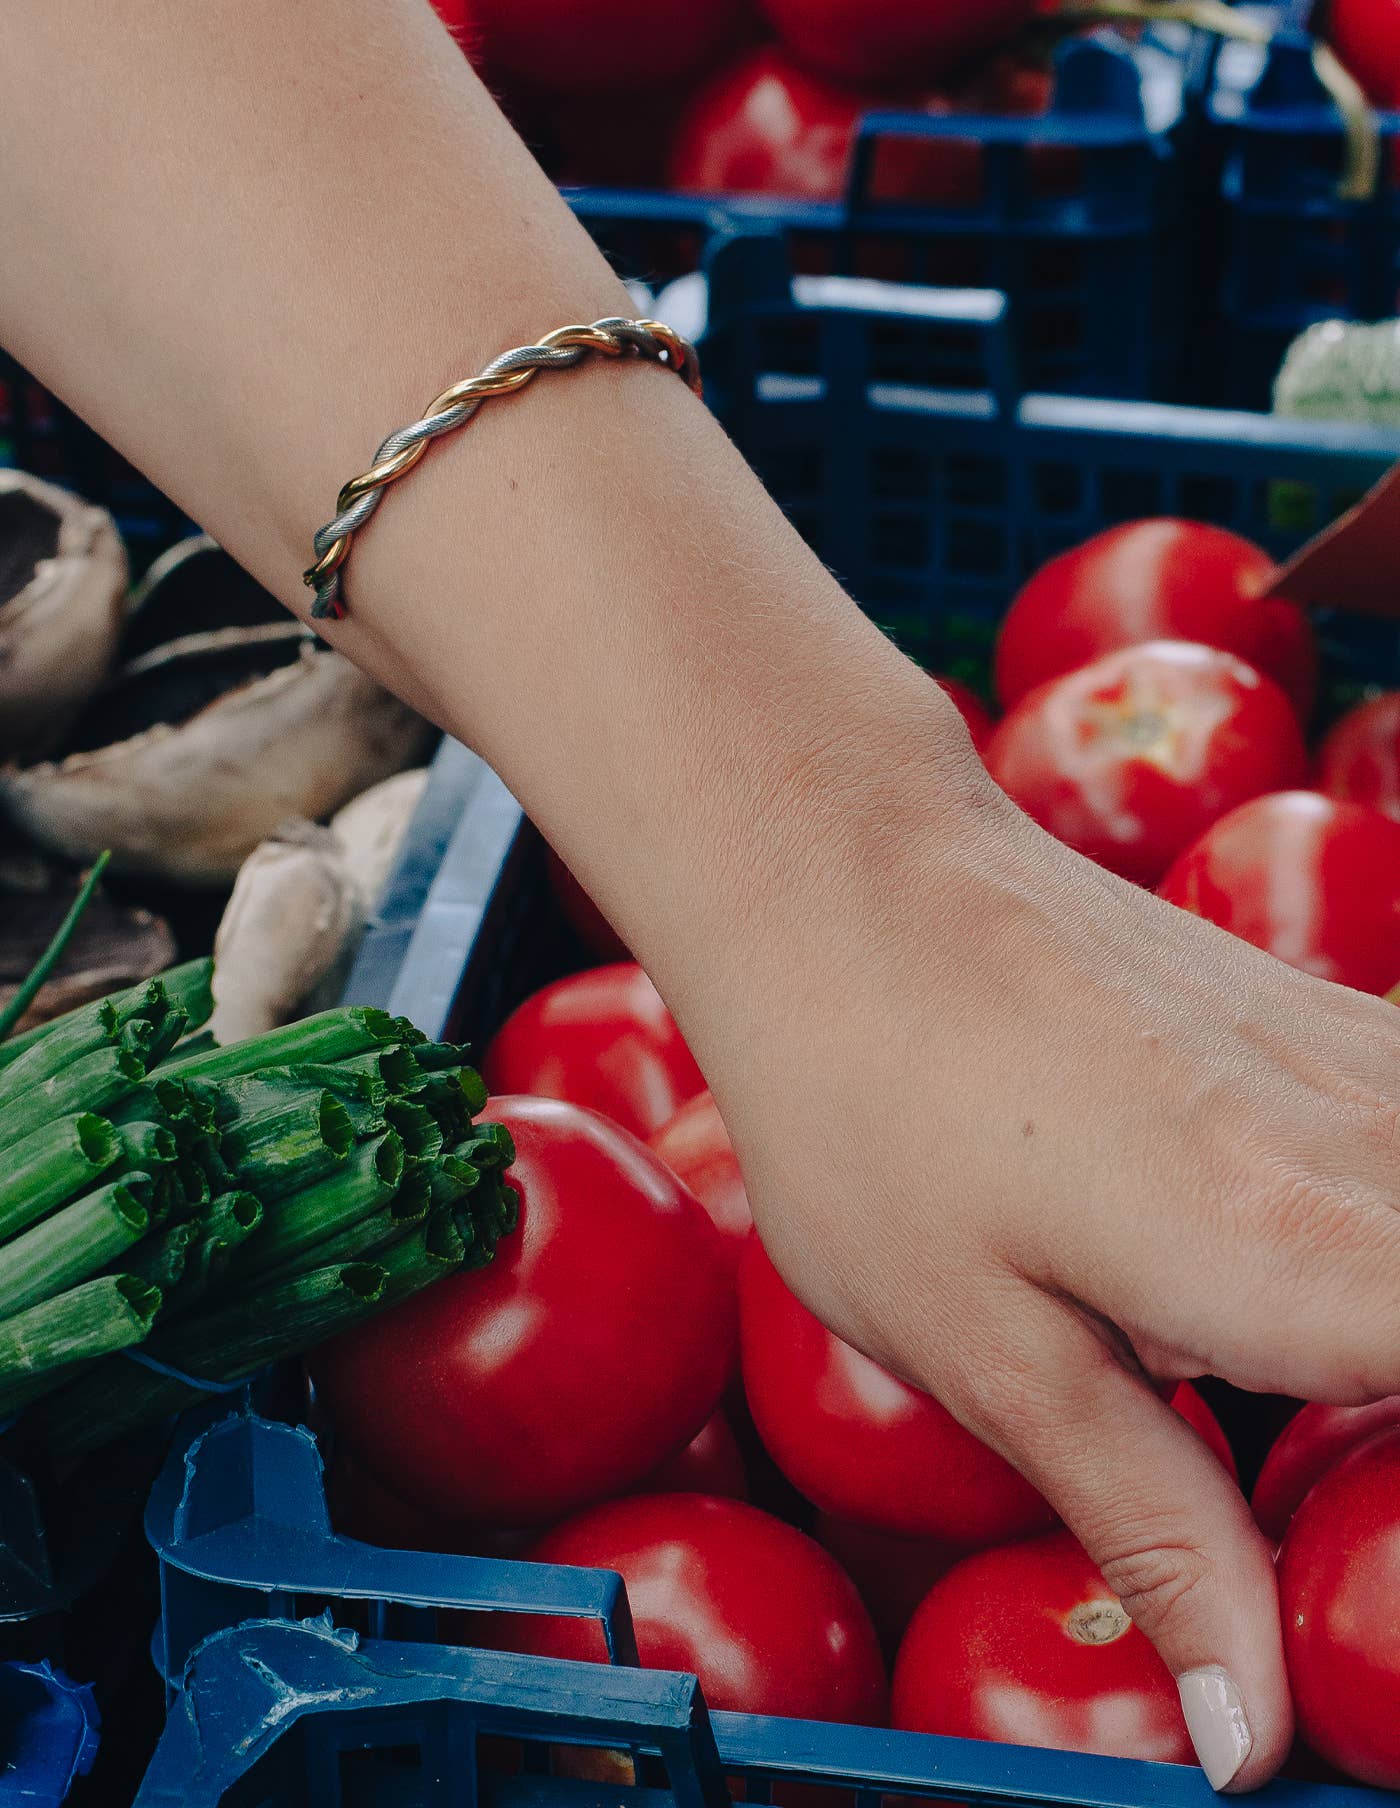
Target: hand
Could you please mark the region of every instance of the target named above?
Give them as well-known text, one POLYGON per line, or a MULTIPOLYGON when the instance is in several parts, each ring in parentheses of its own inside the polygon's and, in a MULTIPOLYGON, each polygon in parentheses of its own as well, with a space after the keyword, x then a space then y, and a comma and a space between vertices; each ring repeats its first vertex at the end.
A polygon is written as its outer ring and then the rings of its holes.
POLYGON ((1292 1739, 1271 1553, 1235 1486, 1192 1431, 1161 1400, 1158 1384, 1212 1373, 1243 1387, 1347 1404, 1400 1392, 1400 1015, 1394 1006, 1306 976, 1099 870, 1047 838, 968 768, 937 819, 871 798, 862 816, 884 825, 859 862, 826 857, 818 844, 790 850, 788 899, 759 996, 722 1002, 729 1031, 699 1049, 738 1149, 764 1240, 792 1286, 839 1333, 937 1398, 1034 1481, 1061 1514, 1179 1679, 1190 1726, 1212 1782, 1242 1790, 1266 1780, 1292 1739))

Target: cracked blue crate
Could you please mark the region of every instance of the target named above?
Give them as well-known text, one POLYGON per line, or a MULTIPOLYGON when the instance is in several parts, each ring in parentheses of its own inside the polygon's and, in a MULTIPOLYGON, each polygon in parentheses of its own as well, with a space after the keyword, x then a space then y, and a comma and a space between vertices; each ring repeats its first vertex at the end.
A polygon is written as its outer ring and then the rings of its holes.
POLYGON ((99 1744, 100 1718, 92 1689, 71 1681, 43 1660, 37 1663, 0 1663, 0 1808, 61 1808, 77 1780, 90 1773, 99 1744))

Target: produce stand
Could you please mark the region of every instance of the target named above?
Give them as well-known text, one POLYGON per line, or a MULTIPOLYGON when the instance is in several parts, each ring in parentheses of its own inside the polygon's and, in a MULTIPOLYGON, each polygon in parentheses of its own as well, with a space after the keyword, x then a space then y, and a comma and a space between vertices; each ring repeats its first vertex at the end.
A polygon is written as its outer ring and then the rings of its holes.
MULTIPOLYGON (((599 1800, 576 1778, 550 1780, 544 1755, 521 1776, 475 1772, 476 1732, 667 1753, 676 1800, 710 1799, 710 1725, 723 1773, 746 1777, 759 1800, 776 1779, 855 1789, 862 1808, 883 1793, 1110 1808, 1184 1808, 1214 1799, 1198 1771, 865 1729, 705 1714, 693 1679, 503 1658, 461 1649, 455 1611, 500 1609, 583 1615, 610 1623, 614 1657, 626 1648, 625 1596, 612 1576, 490 1559, 382 1550, 332 1532, 319 1444, 288 1394, 279 1410, 221 1415, 216 1404, 186 1422, 152 1496, 145 1526, 162 1568, 162 1620, 154 1651, 176 1704, 140 1802, 219 1801, 246 1764, 256 1765, 261 1802, 393 1802, 406 1765, 423 1801, 476 1792, 493 1801, 599 1800), (231 1674, 258 1679, 234 1691, 231 1674)), ((987 632, 1018 580, 1051 550, 1146 508, 1182 509, 1256 533, 1281 556, 1394 463, 1400 442, 1373 430, 1303 425, 1246 415, 1029 396, 1008 389, 1003 299, 915 291, 808 306, 778 279, 771 238, 729 246, 733 275, 751 268, 757 285, 712 330, 717 405, 743 450, 864 604, 929 656, 981 658, 987 632), (771 368, 773 347, 801 347, 801 368, 771 368), (891 532, 897 522, 921 524, 922 539, 891 532)), ((482 1046, 514 1005, 546 980, 589 963, 548 886, 544 844, 497 777, 474 756, 448 742, 350 983, 353 997, 413 1012, 425 1030, 482 1046)), ((1400 628, 1337 613, 1324 624, 1330 683, 1343 693, 1361 677, 1400 680, 1400 628)), ((1280 1781, 1262 1799, 1299 1808, 1360 1808, 1373 1791, 1280 1781)))

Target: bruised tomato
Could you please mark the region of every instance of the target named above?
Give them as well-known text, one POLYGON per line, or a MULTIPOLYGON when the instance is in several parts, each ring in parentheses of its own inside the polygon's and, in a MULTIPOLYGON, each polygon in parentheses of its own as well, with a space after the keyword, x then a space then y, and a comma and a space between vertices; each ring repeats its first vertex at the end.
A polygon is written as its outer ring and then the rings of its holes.
POLYGON ((645 1140, 671 1118, 682 1104, 704 1089, 704 1080, 677 1026, 650 980, 638 965, 628 962, 594 969, 559 980, 531 996, 506 1020, 486 1051, 481 1070, 491 1091, 562 1099, 601 1112, 645 1140))
POLYGON ((341 1335, 314 1353, 310 1365, 317 1392, 350 1454, 403 1500, 439 1515, 492 1527, 541 1526, 587 1503, 626 1489, 683 1448, 713 1413, 734 1367, 733 1274, 713 1225, 701 1206, 645 1146, 600 1115, 549 1099, 493 1099, 482 1116, 508 1127, 518 1151, 506 1178, 520 1199, 520 1222, 485 1269, 448 1276, 391 1310, 341 1335))
POLYGON ((979 697, 966 685, 955 679, 940 676, 935 680, 959 711, 971 735, 974 745, 979 753, 984 751, 995 726, 991 713, 979 697))
MULTIPOLYGON (((673 1494, 614 1501, 581 1514, 547 1535, 530 1553, 536 1561, 614 1571, 624 1577, 642 1666, 696 1674, 710 1708, 857 1724, 883 1724, 887 1697, 885 1669, 873 1626, 851 1580, 829 1554, 804 1534, 745 1503, 699 1495, 673 1494)), ((606 1660, 597 1622, 512 1615, 498 1635, 508 1649, 584 1662, 606 1660)))
POLYGON ((1234 656, 1210 647, 1162 640, 1118 650, 1029 692, 999 724, 984 755, 990 773, 1023 810, 1061 840, 1120 875, 1144 885, 1156 885, 1176 857, 1221 816, 1250 798, 1303 782, 1307 772, 1306 752, 1296 715, 1282 689, 1234 656))
POLYGON ((1216 823, 1176 861, 1159 888, 1160 896, 1224 928, 1306 972, 1367 992, 1385 994, 1400 978, 1400 824, 1364 806, 1339 802, 1312 792, 1295 791, 1254 799, 1216 823))
POLYGON ((1392 691, 1363 703, 1343 717, 1325 738, 1319 754, 1318 775, 1320 789, 1336 799, 1367 805, 1400 822, 1400 691, 1392 691))
POLYGON ((740 1264, 741 1363, 746 1394, 759 1437, 789 1481, 820 1510, 864 1527, 914 1539, 939 1539, 968 1549, 1023 1535, 1054 1523, 1050 1506, 1009 1464, 958 1423, 936 1400, 903 1382, 826 1329, 786 1287, 755 1234, 740 1264))
POLYGON ((737 1266, 754 1223, 738 1162, 712 1095, 707 1090, 682 1106, 675 1116, 648 1140, 651 1147, 706 1208, 722 1235, 737 1266))
POLYGON ((1348 1452, 1381 1430, 1400 1426, 1400 1395, 1359 1406, 1340 1406, 1311 1403, 1303 1405, 1284 1428, 1270 1450, 1259 1473, 1251 1503, 1260 1530, 1276 1541, 1282 1539, 1294 1512, 1315 1483, 1348 1452))
POLYGON ((542 89, 563 94, 605 92, 622 97, 629 89, 641 92, 694 78, 739 40, 747 26, 748 0, 672 0, 662 20, 645 0, 469 0, 489 63, 542 89))
POLYGON ((857 0, 762 0, 762 6, 780 38, 804 61, 841 79, 887 83, 941 82, 978 56, 1011 38, 1034 13, 1037 0, 857 0))
POLYGON ((1310 625, 1297 605, 1256 594, 1275 568, 1268 554, 1240 536, 1202 523, 1167 518, 1143 520, 1110 529, 1045 564, 1023 587, 1004 620, 996 652, 996 690, 1004 708, 1010 708, 1033 688, 1119 648, 1164 639, 1193 642, 1229 651, 1282 686, 1304 720, 1311 712, 1316 680, 1316 649, 1310 625))
POLYGON ((1166 1666, 1068 1531, 966 1557, 935 1585, 915 1614, 896 1659, 892 1691, 892 1724, 907 1730, 1170 1763, 1195 1762, 1175 1683, 1166 1666))
POLYGON ((1400 1428, 1380 1433, 1346 1455, 1317 1482, 1293 1514, 1279 1555, 1278 1576, 1287 1666, 1301 1735, 1313 1751, 1357 1780, 1389 1789, 1400 1788, 1400 1499, 1400 1428))

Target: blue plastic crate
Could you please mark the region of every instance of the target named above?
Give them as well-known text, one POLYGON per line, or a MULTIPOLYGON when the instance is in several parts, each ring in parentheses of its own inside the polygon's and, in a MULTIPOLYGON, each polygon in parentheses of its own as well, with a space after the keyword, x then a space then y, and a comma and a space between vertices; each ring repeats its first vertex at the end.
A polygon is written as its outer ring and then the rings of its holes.
MULTIPOLYGON (((984 652, 1013 592, 1045 560, 1112 524, 1148 515, 1177 514, 1233 528, 1282 558, 1363 494, 1400 455, 1400 433, 1171 406, 1016 393, 1005 298, 989 292, 953 292, 853 283, 841 294, 826 282, 817 301, 789 276, 782 246, 769 236, 732 239, 715 255, 706 367, 709 396, 732 436, 804 537, 872 615, 924 663, 945 670, 984 652)), ((1400 626, 1336 612, 1319 621, 1333 683, 1400 682, 1400 626)))
MULTIPOLYGON (((781 1801, 794 1784, 831 1808, 879 1808, 901 1797, 1014 1808, 1206 1808, 1218 1801, 1200 1770, 881 1730, 709 1711, 695 1677, 358 1638, 323 1623, 252 1622, 213 1636, 192 1654, 184 1686, 135 1803, 142 1808, 465 1808, 729 1808, 729 1778, 740 1779, 747 1802, 781 1801), (576 1750, 609 1753, 612 1782, 590 1782, 570 1773, 576 1750), (514 1741, 519 1767, 493 1765, 486 1741, 514 1741)), ((1256 1797, 1262 1808, 1382 1808, 1396 1798, 1364 1789, 1277 1782, 1256 1797)))
POLYGON ((722 199, 627 190, 569 190, 571 204, 623 273, 654 286, 687 271, 707 268, 714 249, 731 233, 765 229, 781 234, 797 267, 809 273, 874 274, 922 284, 972 284, 997 288, 1010 296, 1022 379, 1027 386, 1065 393, 1127 397, 1173 396, 1182 378, 1190 250, 1200 234, 1186 231, 1184 209, 1192 85, 1204 53, 1200 33, 1130 45, 1109 33, 1067 42, 1058 50, 1051 108, 1044 117, 948 116, 885 112, 868 115, 857 130, 847 193, 839 204, 743 196, 722 199), (971 166, 972 188, 960 205, 914 206, 880 200, 882 160, 902 141, 955 144, 971 166))
POLYGON ((1266 50, 1236 45, 1220 58, 1207 113, 1216 142, 1225 249, 1220 296, 1225 401, 1248 408, 1268 408, 1274 376, 1291 341, 1309 326, 1324 320, 1376 320, 1400 313, 1400 189, 1395 183, 1400 113, 1378 114, 1382 140, 1380 179, 1374 196, 1364 201, 1341 200, 1336 193, 1346 144, 1341 118, 1313 69, 1306 0, 1280 12, 1280 31, 1266 50))
POLYGON ((75 1782, 90 1772, 98 1750, 100 1719, 91 1688, 75 1684, 45 1662, 36 1664, 0 1663, 0 1808, 61 1808, 75 1782))

